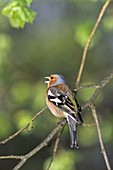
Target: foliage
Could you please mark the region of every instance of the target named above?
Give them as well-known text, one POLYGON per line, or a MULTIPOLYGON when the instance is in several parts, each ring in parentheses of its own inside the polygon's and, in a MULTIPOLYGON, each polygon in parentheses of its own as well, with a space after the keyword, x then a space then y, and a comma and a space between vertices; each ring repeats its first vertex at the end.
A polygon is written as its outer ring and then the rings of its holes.
POLYGON ((5 6, 2 12, 3 15, 7 16, 12 26, 16 28, 22 28, 24 27, 26 23, 32 23, 35 18, 36 14, 37 13, 27 8, 28 7, 30 7, 30 5, 32 1, 33 0, 14 0, 12 1, 5 6))

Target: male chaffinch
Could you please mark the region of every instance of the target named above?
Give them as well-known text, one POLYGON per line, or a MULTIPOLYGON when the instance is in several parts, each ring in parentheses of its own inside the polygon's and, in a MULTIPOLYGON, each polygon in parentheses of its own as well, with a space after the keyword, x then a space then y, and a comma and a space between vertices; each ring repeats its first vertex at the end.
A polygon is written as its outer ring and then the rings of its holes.
POLYGON ((75 147, 78 148, 79 146, 78 147, 77 130, 77 124, 79 124, 83 123, 83 121, 81 115, 81 108, 78 103, 75 97, 75 95, 74 91, 71 91, 67 85, 65 80, 63 76, 58 74, 54 74, 48 77, 44 77, 48 79, 49 80, 44 82, 48 84, 46 94, 46 102, 48 107, 54 116, 59 117, 66 117, 69 126, 71 141, 71 148, 75 147))

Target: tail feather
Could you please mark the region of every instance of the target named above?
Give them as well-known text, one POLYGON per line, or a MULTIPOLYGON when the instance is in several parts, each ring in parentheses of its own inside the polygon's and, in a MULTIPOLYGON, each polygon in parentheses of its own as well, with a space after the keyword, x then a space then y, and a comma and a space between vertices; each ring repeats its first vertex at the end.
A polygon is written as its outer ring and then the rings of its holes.
POLYGON ((71 141, 71 145, 70 143, 71 148, 75 147, 78 148, 79 146, 78 145, 77 132, 77 123, 78 123, 76 119, 71 116, 72 115, 67 114, 67 120, 69 125, 70 135, 71 141))

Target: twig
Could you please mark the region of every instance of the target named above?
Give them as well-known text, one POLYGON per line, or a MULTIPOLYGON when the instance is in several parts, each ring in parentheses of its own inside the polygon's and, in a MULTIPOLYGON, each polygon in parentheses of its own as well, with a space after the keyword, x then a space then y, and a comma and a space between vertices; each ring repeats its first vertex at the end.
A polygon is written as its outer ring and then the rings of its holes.
POLYGON ((2 141, 0 141, 0 144, 4 144, 16 137, 18 135, 30 125, 28 123, 27 125, 18 131, 16 132, 15 133, 4 140, 2 141))
POLYGON ((48 108, 46 107, 45 107, 42 109, 36 114, 35 115, 32 119, 33 122, 41 113, 42 113, 48 108))
MULTIPOLYGON (((16 168, 12 170, 16 170, 20 169, 18 167, 20 167, 31 157, 35 154, 41 149, 48 144, 48 143, 59 130, 63 126, 66 124, 66 121, 64 120, 60 122, 57 126, 48 136, 42 143, 30 152, 28 154, 21 156, 16 156, 18 157, 14 156, 12 158, 12 154, 10 157, 9 155, 9 159, 21 159, 22 157, 22 161, 20 161, 16 168)), ((113 72, 111 73, 99 83, 97 87, 98 87, 95 91, 92 96, 88 102, 86 102, 86 104, 82 106, 82 109, 84 109, 92 104, 100 92, 103 87, 106 86, 113 77, 113 72)), ((35 120, 37 116, 43 112, 45 109, 46 111, 47 106, 46 108, 44 108, 33 117, 32 120, 35 120)), ((93 123, 89 123, 91 124, 83 124, 83 126, 92 126, 96 125, 93 123)), ((5 158, 8 159, 8 156, 3 156, 1 156, 0 159, 5 159, 5 158)))
POLYGON ((23 156, 13 155, 9 155, 7 156, 0 156, 0 159, 21 159, 21 160, 25 157, 22 155, 23 156))
POLYGON ((26 161, 34 155, 44 147, 47 146, 47 145, 49 142, 60 129, 67 123, 65 119, 62 119, 64 120, 60 122, 57 126, 48 136, 44 141, 31 151, 27 154, 24 156, 23 155, 23 159, 12 169, 14 170, 18 170, 24 165, 26 161))
POLYGON ((90 105, 90 106, 92 113, 93 117, 95 121, 98 134, 99 141, 101 149, 101 154, 102 152, 103 156, 106 166, 108 170, 111 170, 110 163, 109 163, 107 155, 105 149, 103 142, 101 133, 100 128, 99 122, 97 116, 96 109, 93 103, 90 105))
POLYGON ((83 123, 82 126, 87 127, 95 126, 95 123, 83 123))
POLYGON ((111 72, 108 76, 103 79, 98 85, 98 86, 91 97, 82 107, 82 109, 84 109, 90 105, 92 102, 93 104, 95 100, 101 91, 104 86, 106 86, 113 77, 113 72, 111 72))
POLYGON ((111 1, 112 0, 107 0, 103 6, 100 13, 99 14, 99 15, 96 22, 90 35, 85 47, 83 52, 82 59, 80 67, 77 78, 76 83, 76 87, 78 87, 82 74, 84 67, 86 58, 87 52, 92 40, 99 25, 100 21, 101 21, 104 14, 106 10, 106 9, 111 1))
POLYGON ((62 134, 64 129, 65 125, 64 125, 61 130, 60 132, 59 132, 54 145, 52 157, 48 167, 47 170, 50 170, 52 164, 56 154, 58 147, 61 137, 62 134))
MULTIPOLYGON (((26 161, 34 155, 44 147, 45 147, 54 136, 64 125, 65 127, 66 121, 65 119, 61 121, 57 126, 48 136, 42 143, 32 150, 27 154, 22 156, 16 156, 10 155, 12 156, 1 156, 0 159, 5 159, 5 158, 6 157, 6 159, 20 159, 22 160, 15 166, 13 170, 18 170, 24 165, 26 161)), ((98 88, 95 91, 91 98, 82 108, 83 109, 84 109, 92 104, 100 92, 103 87, 106 86, 113 77, 113 72, 111 73, 103 80, 98 84, 98 88)), ((51 159, 54 159, 54 155, 56 154, 56 151, 58 147, 59 140, 59 138, 57 142, 56 140, 55 149, 54 147, 53 158, 51 159)), ((44 108, 33 117, 32 120, 35 120, 37 116, 43 112, 46 108, 44 108)), ((88 124, 83 124, 83 126, 88 126, 88 124)), ((89 126, 93 126, 95 124, 89 124, 89 126)), ((26 126, 24 127, 27 127, 27 124, 26 126)), ((110 170, 109 168, 108 170, 110 170)), ((29 126, 29 123, 28 125, 29 126)))
MULTIPOLYGON (((23 128, 16 132, 15 133, 4 140, 2 141, 0 141, 0 144, 4 144, 11 140, 21 133, 23 131, 28 128, 28 127, 30 124, 29 122, 28 124, 23 127, 23 128)), ((36 114, 35 115, 32 119, 31 121, 33 121, 43 112, 48 108, 46 107, 41 110, 36 114)))
POLYGON ((98 88, 99 87, 98 84, 91 84, 87 85, 83 85, 75 88, 74 91, 76 92, 82 89, 91 88, 98 88))

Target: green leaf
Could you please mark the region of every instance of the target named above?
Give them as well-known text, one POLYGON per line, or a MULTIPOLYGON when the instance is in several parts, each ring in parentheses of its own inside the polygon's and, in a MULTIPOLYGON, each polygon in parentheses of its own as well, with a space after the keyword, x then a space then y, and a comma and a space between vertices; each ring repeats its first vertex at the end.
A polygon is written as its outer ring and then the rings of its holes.
POLYGON ((10 12, 13 7, 18 6, 18 2, 17 1, 13 1, 15 2, 8 3, 6 7, 4 7, 3 11, 2 9, 2 14, 8 16, 10 12))
MULTIPOLYGON (((32 0, 21 0, 23 2, 23 4, 27 5, 27 6, 30 6, 31 5, 32 0)), ((20 0, 19 0, 20 1, 20 0)))
POLYGON ((26 22, 32 23, 36 15, 36 12, 29 10, 31 9, 23 8, 24 14, 25 14, 26 22))
POLYGON ((33 0, 24 0, 18 1, 20 0, 16 0, 12 2, 11 2, 2 10, 2 14, 8 17, 10 23, 13 27, 18 28, 22 28, 24 27, 26 23, 32 23, 35 18, 36 14, 36 12, 31 10, 24 6, 25 5, 30 6, 30 5, 32 1, 33 0))

